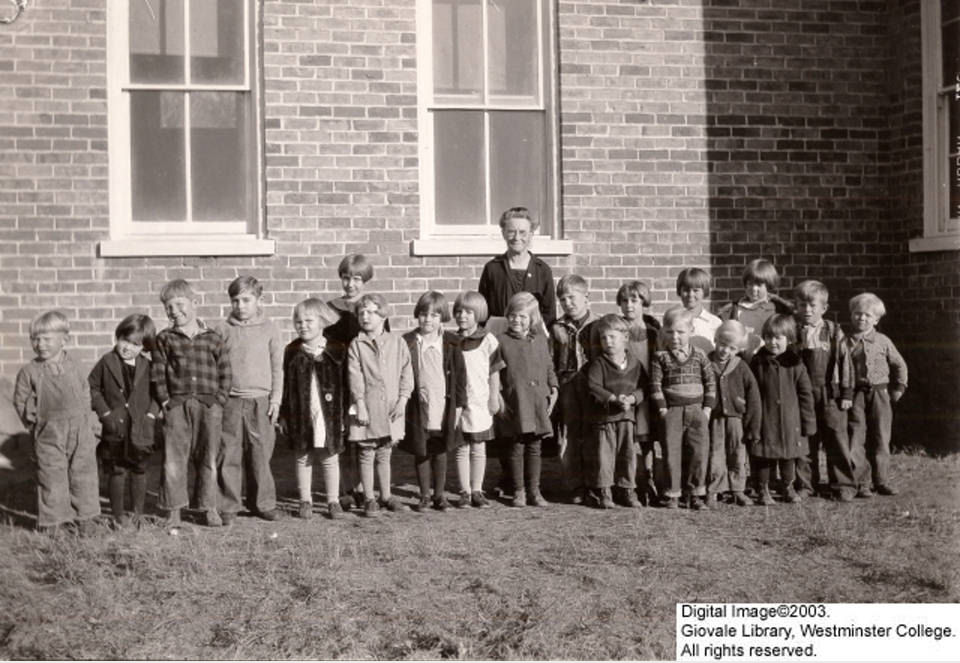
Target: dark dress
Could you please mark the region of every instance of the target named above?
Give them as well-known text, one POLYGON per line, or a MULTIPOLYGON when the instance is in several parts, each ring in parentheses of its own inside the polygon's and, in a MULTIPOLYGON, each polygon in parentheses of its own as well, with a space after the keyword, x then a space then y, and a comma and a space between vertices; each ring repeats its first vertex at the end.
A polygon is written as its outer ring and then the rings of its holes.
POLYGON ((548 329, 556 317, 556 300, 554 283, 551 268, 541 259, 530 253, 530 261, 522 276, 515 280, 512 274, 506 254, 495 257, 486 263, 480 278, 478 290, 486 299, 490 317, 503 317, 510 298, 518 292, 527 291, 536 297, 544 324, 548 329))

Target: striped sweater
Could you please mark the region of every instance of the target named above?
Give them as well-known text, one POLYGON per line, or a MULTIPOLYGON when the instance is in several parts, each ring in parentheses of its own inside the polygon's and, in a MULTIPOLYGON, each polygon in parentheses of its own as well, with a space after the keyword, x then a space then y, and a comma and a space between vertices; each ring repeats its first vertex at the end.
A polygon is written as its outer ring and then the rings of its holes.
POLYGON ((706 353, 699 349, 689 345, 690 351, 688 357, 681 362, 672 351, 656 351, 651 364, 650 382, 651 398, 655 407, 659 409, 678 406, 699 405, 703 407, 714 407, 717 395, 716 377, 706 353))

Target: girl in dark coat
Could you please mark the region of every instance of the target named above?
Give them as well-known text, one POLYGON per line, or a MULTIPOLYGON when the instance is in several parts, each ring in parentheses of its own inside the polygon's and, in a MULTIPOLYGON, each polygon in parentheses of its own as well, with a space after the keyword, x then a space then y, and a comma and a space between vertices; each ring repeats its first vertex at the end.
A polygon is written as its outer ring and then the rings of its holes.
POLYGON ((525 506, 529 494, 529 504, 535 506, 546 506, 547 502, 540 493, 541 439, 553 433, 550 416, 558 396, 558 383, 545 336, 531 330, 541 324, 537 301, 530 293, 521 292, 511 298, 506 310, 509 331, 497 336, 505 366, 501 372, 502 397, 504 408, 496 421, 497 437, 510 439, 511 475, 514 489, 512 505, 516 507, 525 506))
POLYGON ((796 327, 793 317, 788 315, 774 315, 765 322, 762 331, 764 346, 752 357, 751 366, 758 383, 762 404, 762 421, 759 440, 752 445, 751 453, 757 460, 760 488, 760 505, 774 504, 768 488, 774 471, 778 466, 784 486, 784 499, 791 504, 800 500, 793 486, 795 475, 795 461, 807 453, 807 437, 816 433, 816 422, 812 387, 806 370, 800 358, 790 347, 796 340, 796 327))
POLYGON ((286 346, 283 359, 284 383, 280 414, 281 427, 296 455, 296 479, 300 498, 299 517, 309 519, 312 515, 312 468, 315 460, 322 465, 327 501, 327 514, 332 519, 340 517, 342 512, 339 496, 340 471, 339 456, 345 447, 344 422, 346 395, 346 345, 336 339, 324 337, 324 328, 336 323, 338 316, 328 305, 314 297, 298 303, 294 310, 294 324, 298 337, 286 346))
POLYGON ((102 424, 101 441, 98 451, 105 470, 109 477, 109 495, 114 518, 119 527, 126 527, 131 521, 125 510, 125 491, 128 478, 134 517, 138 519, 143 514, 146 491, 146 462, 154 448, 155 422, 159 407, 151 394, 150 379, 150 360, 142 354, 144 349, 151 348, 155 330, 153 321, 147 315, 134 314, 122 319, 115 331, 116 344, 113 350, 102 357, 95 366, 89 376, 92 406, 102 424))
POLYGON ((414 378, 414 396, 407 402, 405 436, 398 446, 405 451, 414 454, 421 495, 417 510, 423 513, 431 506, 431 482, 433 509, 444 511, 450 507, 444 493, 447 464, 447 452, 460 444, 459 420, 466 402, 466 373, 457 335, 442 329, 442 324, 451 320, 448 303, 442 293, 432 291, 422 294, 415 307, 414 316, 418 322, 418 328, 404 335, 410 354, 414 378))

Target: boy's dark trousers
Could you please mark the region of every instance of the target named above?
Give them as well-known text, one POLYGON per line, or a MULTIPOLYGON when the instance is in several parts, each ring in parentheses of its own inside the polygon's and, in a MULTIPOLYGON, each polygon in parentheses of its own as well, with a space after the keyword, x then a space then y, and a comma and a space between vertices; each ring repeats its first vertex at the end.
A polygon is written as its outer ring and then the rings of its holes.
POLYGON ((109 478, 109 496, 114 517, 119 518, 125 514, 125 498, 127 480, 129 476, 131 505, 134 513, 138 515, 143 515, 146 492, 146 461, 130 462, 105 460, 103 466, 109 478))
POLYGON ((593 429, 592 434, 583 446, 584 458, 583 470, 590 488, 607 488, 614 487, 632 490, 636 486, 637 450, 634 423, 631 419, 600 424, 593 429))
POLYGON ((871 486, 871 480, 874 487, 889 485, 889 462, 892 421, 892 407, 886 384, 866 387, 858 387, 854 395, 853 404, 848 413, 851 455, 854 462, 854 479, 858 488, 871 486))
POLYGON ((857 463, 850 445, 847 430, 847 413, 840 409, 835 398, 831 397, 829 388, 824 385, 813 389, 815 410, 817 421, 817 433, 808 438, 809 453, 797 459, 795 488, 815 493, 821 480, 819 464, 819 453, 821 449, 826 452, 828 479, 831 490, 837 492, 846 489, 856 489, 854 474, 857 463))
POLYGON ((735 493, 743 493, 746 487, 747 469, 747 453, 744 441, 743 420, 739 417, 729 417, 718 415, 710 418, 710 450, 708 456, 707 492, 711 494, 720 494, 728 490, 735 493))
POLYGON ((663 451, 669 482, 665 495, 669 498, 678 497, 682 494, 703 496, 706 492, 705 485, 708 444, 708 422, 701 405, 690 405, 669 407, 663 421, 663 451))
POLYGON ((240 509, 243 477, 246 477, 246 505, 248 510, 254 513, 264 513, 276 509, 276 490, 270 464, 275 445, 275 432, 268 414, 270 397, 243 398, 231 396, 224 407, 222 430, 222 445, 219 457, 220 509, 225 513, 237 513, 240 509))
POLYGON ((195 466, 195 484, 194 497, 197 508, 204 511, 215 510, 217 506, 217 456, 221 444, 222 422, 222 407, 217 403, 206 405, 195 398, 191 397, 169 408, 165 413, 163 474, 159 503, 161 508, 169 511, 185 508, 190 504, 187 483, 188 468, 191 463, 195 466))

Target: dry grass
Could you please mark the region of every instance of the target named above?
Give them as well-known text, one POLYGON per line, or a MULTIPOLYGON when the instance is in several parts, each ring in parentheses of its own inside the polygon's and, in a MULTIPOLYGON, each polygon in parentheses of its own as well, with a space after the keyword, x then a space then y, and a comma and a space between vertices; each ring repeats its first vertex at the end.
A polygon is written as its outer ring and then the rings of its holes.
MULTIPOLYGON (((674 657, 674 609, 677 601, 957 602, 960 598, 957 557, 960 456, 936 460, 919 455, 897 455, 894 465, 903 495, 846 505, 814 499, 798 506, 740 509, 728 506, 709 513, 670 512, 658 509, 595 511, 567 505, 518 510, 501 507, 443 514, 389 514, 371 522, 351 515, 341 521, 285 519, 275 524, 244 517, 229 531, 188 526, 178 538, 153 525, 137 533, 114 533, 105 527, 98 537, 44 537, 25 528, 23 485, 0 490, 11 524, 0 525, 0 658, 415 659, 662 659, 674 657)), ((398 484, 409 490, 410 464, 399 456, 398 484)), ((289 477, 282 477, 281 494, 294 495, 289 477)), ((277 470, 290 466, 290 458, 280 455, 277 470)))

